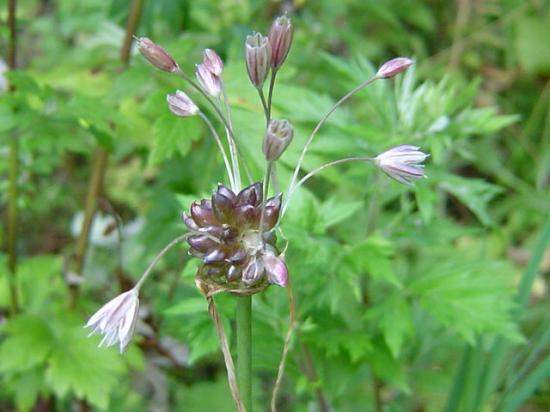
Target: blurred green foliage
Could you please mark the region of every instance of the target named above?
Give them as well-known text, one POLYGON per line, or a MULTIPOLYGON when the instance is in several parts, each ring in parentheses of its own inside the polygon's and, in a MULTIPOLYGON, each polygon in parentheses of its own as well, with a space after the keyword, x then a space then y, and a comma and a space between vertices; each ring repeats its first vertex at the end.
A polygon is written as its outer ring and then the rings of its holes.
MULTIPOLYGON (((375 83, 337 111, 321 131, 304 162, 305 172, 344 155, 372 155, 400 143, 416 144, 431 155, 425 179, 408 190, 362 164, 330 169, 298 191, 281 226, 288 241, 287 259, 298 310, 298 329, 293 339, 280 400, 280 411, 332 410, 343 411, 480 411, 547 410, 550 406, 548 308, 550 169, 549 61, 550 12, 547 1, 361 1, 162 0, 146 2, 137 34, 148 36, 171 52, 189 73, 207 46, 222 54, 237 138, 253 160, 252 173, 259 179, 263 166, 261 145, 264 122, 261 105, 247 77, 243 59, 243 37, 253 30, 266 31, 272 18, 287 10, 297 30, 289 59, 281 71, 274 97, 274 116, 288 118, 295 125, 295 139, 277 167, 284 189, 304 143, 317 121, 342 94, 370 76, 381 62, 397 55, 414 56, 417 66, 395 80, 375 83)), ((184 231, 179 216, 193 200, 211 191, 222 177, 223 165, 205 128, 196 118, 180 119, 167 112, 165 94, 186 86, 179 79, 153 69, 134 51, 129 69, 124 70, 118 56, 129 9, 129 1, 18 1, 19 70, 4 75, 17 92, 0 95, 0 175, 7 176, 9 135, 20 140, 18 270, 21 313, 9 318, 7 254, 0 254, 0 411, 55 411, 84 410, 111 411, 233 410, 217 339, 204 301, 193 283, 197 263, 174 251, 161 262, 143 292, 144 311, 136 339, 124 357, 113 350, 97 349, 81 327, 88 315, 135 280, 164 244, 184 231), (74 248, 75 216, 83 207, 94 151, 99 145, 111 154, 101 204, 102 217, 113 224, 115 211, 122 224, 121 240, 106 222, 93 230, 77 304, 69 310, 68 268, 74 248)), ((266 409, 288 325, 288 304, 285 290, 273 288, 254 298, 253 325, 256 411, 266 409)), ((234 302, 228 295, 216 298, 232 343, 234 302)), ((3 218, 8 197, 8 180, 1 178, 0 208, 3 218)), ((0 27, 0 50, 6 49, 7 29, 0 27)), ((6 21, 6 0, 0 0, 0 20, 6 21)), ((5 219, 1 220, 0 243, 5 243, 5 219)))

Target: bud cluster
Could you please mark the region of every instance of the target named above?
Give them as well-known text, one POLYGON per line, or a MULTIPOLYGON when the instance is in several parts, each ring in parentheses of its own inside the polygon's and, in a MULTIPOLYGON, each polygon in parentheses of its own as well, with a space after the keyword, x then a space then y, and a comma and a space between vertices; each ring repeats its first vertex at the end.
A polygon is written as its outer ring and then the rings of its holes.
POLYGON ((261 89, 266 79, 270 69, 274 71, 278 70, 284 62, 289 52, 293 36, 293 27, 289 18, 285 16, 281 16, 274 21, 267 37, 259 33, 247 36, 245 43, 245 49, 246 65, 250 80, 256 88, 261 89))
POLYGON ((286 285, 288 274, 286 266, 275 247, 276 237, 271 231, 278 221, 281 205, 281 194, 266 200, 264 205, 262 183, 255 183, 236 193, 220 184, 210 199, 204 199, 191 205, 190 213, 183 216, 185 225, 195 234, 189 237, 190 254, 200 258, 203 263, 196 276, 211 279, 219 283, 230 284, 238 286, 242 284, 246 287, 262 285, 266 282, 282 286, 286 285))

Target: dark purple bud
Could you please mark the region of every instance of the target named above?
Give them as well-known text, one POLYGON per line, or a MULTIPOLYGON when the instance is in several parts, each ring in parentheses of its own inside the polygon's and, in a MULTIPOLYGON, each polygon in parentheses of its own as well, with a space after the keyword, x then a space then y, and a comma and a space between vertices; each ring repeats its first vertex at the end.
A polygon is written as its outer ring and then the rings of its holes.
POLYGON ((223 62, 217 53, 213 50, 208 48, 204 50, 203 57, 203 64, 214 76, 220 77, 223 71, 224 67, 223 62))
POLYGON ((259 282, 264 274, 264 265, 260 259, 253 258, 249 263, 244 269, 242 279, 245 284, 249 286, 259 282))
POLYGON ((186 213, 183 213, 183 219, 184 223, 188 229, 192 231, 196 231, 199 230, 199 227, 195 222, 191 216, 186 213))
POLYGON ((257 208, 253 206, 249 205, 243 205, 237 207, 235 213, 235 223, 237 227, 245 228, 257 225, 259 217, 259 213, 257 208))
POLYGON ((232 281, 238 280, 241 277, 242 273, 242 269, 236 266, 230 266, 226 274, 226 279, 231 282, 232 281))
POLYGON ((266 201, 266 207, 273 207, 278 209, 281 207, 282 201, 282 193, 280 193, 275 196, 270 198, 266 201))
POLYGON ((203 262, 206 264, 216 263, 219 262, 223 262, 225 258, 225 253, 220 249, 215 249, 203 257, 203 262))
POLYGON ((216 97, 220 95, 221 91, 221 79, 208 70, 204 64, 196 65, 196 77, 199 83, 204 91, 211 96, 216 97))
POLYGON ((217 191, 212 196, 212 208, 217 219, 221 222, 231 222, 234 217, 234 202, 230 199, 217 191))
POLYGON ((230 253, 227 258, 228 261, 234 264, 236 264, 244 262, 247 257, 246 251, 245 250, 241 248, 237 248, 237 249, 230 253))
POLYGON ((194 235, 187 239, 188 244, 194 249, 202 253, 207 253, 213 248, 214 248, 218 245, 215 241, 208 237, 203 235, 194 235))
POLYGON ((216 238, 220 239, 224 236, 224 231, 222 227, 218 225, 211 225, 213 226, 209 226, 202 228, 201 227, 198 231, 206 233, 216 238))
POLYGON ((376 75, 378 78, 385 79, 391 78, 404 71, 408 69, 413 63, 412 59, 402 57, 398 57, 390 60, 383 64, 379 69, 376 75))
POLYGON ((262 87, 270 68, 271 54, 271 46, 267 37, 262 36, 260 33, 254 33, 256 34, 247 36, 245 44, 245 53, 247 70, 251 81, 255 87, 259 89, 262 87))
POLYGON ((289 121, 282 119, 284 120, 271 120, 267 129, 263 142, 263 152, 267 161, 275 161, 283 154, 293 139, 293 128, 289 121))
POLYGON ((197 249, 192 249, 189 249, 188 253, 190 256, 197 257, 202 259, 204 257, 204 253, 202 253, 196 250, 197 249))
POLYGON ((293 36, 293 27, 289 18, 285 16, 281 16, 274 21, 270 29, 268 37, 272 49, 271 66, 274 70, 278 69, 284 62, 289 52, 293 36))
POLYGON ((138 38, 136 36, 137 47, 141 54, 153 65, 159 69, 168 72, 174 72, 180 69, 179 67, 173 58, 161 47, 152 42, 149 38, 144 37, 138 38))
POLYGON ((269 283, 284 287, 287 285, 288 279, 288 270, 286 265, 282 258, 269 254, 265 254, 262 259, 265 269, 269 283))
POLYGON ((191 205, 191 215, 193 219, 199 227, 203 227, 218 224, 217 220, 215 217, 209 202, 207 203, 201 200, 201 206, 195 202, 191 205))
POLYGON ((258 206, 262 203, 263 199, 263 194, 262 185, 260 182, 256 182, 240 191, 237 197, 237 206, 243 205, 247 205, 258 206))
POLYGON ((174 114, 181 117, 187 117, 192 116, 197 114, 199 110, 192 100, 183 92, 178 89, 175 94, 171 94, 167 95, 167 100, 170 111, 174 114))
POLYGON ((224 274, 224 267, 220 266, 218 266, 206 265, 201 268, 199 273, 203 276, 210 277, 218 277, 224 274))
POLYGON ((262 231, 268 231, 270 230, 277 224, 279 217, 280 208, 279 208, 271 206, 265 208, 264 215, 263 226, 262 231))
POLYGON ((237 201, 236 200, 236 196, 234 192, 232 190, 221 184, 219 184, 216 191, 220 194, 221 194, 228 198, 233 202, 237 201))

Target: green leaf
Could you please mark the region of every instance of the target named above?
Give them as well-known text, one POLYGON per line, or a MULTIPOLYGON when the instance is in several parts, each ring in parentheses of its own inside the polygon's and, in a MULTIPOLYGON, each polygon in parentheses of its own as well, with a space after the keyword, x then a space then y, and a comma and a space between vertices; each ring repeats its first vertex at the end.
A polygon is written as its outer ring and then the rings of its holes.
POLYGON ((194 314, 199 313, 207 313, 207 305, 206 300, 202 297, 197 297, 195 298, 188 298, 166 309, 164 313, 169 316, 194 314))
POLYGON ((480 179, 468 179, 457 176, 446 176, 441 185, 443 189, 457 197, 463 203, 467 206, 484 225, 491 225, 493 222, 488 210, 488 205, 492 199, 503 191, 500 187, 492 184, 480 179))
POLYGON ((75 324, 74 320, 63 319, 56 323, 57 344, 53 346, 45 375, 46 382, 50 385, 57 396, 63 398, 70 394, 74 396, 88 400, 91 404, 101 409, 105 409, 108 405, 110 394, 116 386, 121 374, 125 369, 120 355, 115 348, 97 348, 97 339, 91 339, 87 337, 87 333, 80 324, 75 324))
POLYGON ((331 197, 320 206, 319 211, 319 215, 321 220, 321 224, 324 230, 347 219, 351 216, 363 206, 363 202, 359 201, 342 201, 335 197, 331 197))
POLYGON ((412 317, 410 307, 403 294, 394 293, 393 295, 385 299, 380 307, 380 313, 381 317, 380 322, 385 341, 391 351, 395 359, 399 356, 403 344, 406 338, 412 335, 413 329, 412 317))
POLYGON ((47 323, 39 317, 26 315, 21 315, 9 321, 5 328, 8 337, 2 343, 0 347, 0 371, 6 373, 13 373, 27 371, 42 364, 48 357, 55 344, 53 332, 47 323))
POLYGON ((517 54, 521 65, 529 72, 535 74, 546 74, 550 73, 550 56, 548 52, 548 38, 550 38, 550 13, 546 12, 544 16, 530 17, 524 17, 518 20, 517 27, 516 41, 515 42, 517 54))
POLYGON ((172 156, 176 153, 183 155, 187 154, 191 148, 192 142, 198 140, 201 135, 201 130, 200 120, 196 117, 183 118, 175 116, 171 113, 165 113, 158 118, 153 126, 153 134, 154 144, 153 149, 150 155, 149 161, 153 166, 172 156))
POLYGON ((351 271, 357 275, 367 272, 374 280, 387 282, 400 288, 401 282, 392 268, 392 259, 394 252, 392 244, 387 240, 377 236, 373 236, 364 241, 357 244, 345 251, 341 263, 340 270, 346 272, 351 271))
POLYGON ((415 277, 407 289, 412 293, 417 294, 423 307, 446 326, 454 330, 470 343, 474 343, 476 334, 486 332, 498 334, 516 342, 521 342, 522 338, 510 314, 515 306, 513 299, 514 289, 512 285, 513 272, 509 266, 504 263, 484 260, 469 262, 467 258, 456 256, 451 258, 440 259, 440 263, 425 273, 415 277))

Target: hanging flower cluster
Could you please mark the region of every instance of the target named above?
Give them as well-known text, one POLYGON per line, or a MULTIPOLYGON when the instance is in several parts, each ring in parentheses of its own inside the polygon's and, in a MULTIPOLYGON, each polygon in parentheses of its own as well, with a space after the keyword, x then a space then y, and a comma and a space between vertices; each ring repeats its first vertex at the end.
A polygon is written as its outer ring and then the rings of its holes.
POLYGON ((374 76, 366 80, 344 96, 321 118, 304 145, 284 197, 282 193, 270 193, 270 182, 276 174, 275 164, 292 142, 294 134, 293 125, 286 119, 272 119, 272 102, 277 76, 290 51, 293 35, 293 27, 287 15, 274 20, 267 37, 258 32, 246 37, 244 45, 245 66, 252 86, 256 88, 263 108, 266 124, 262 147, 266 168, 262 179, 255 180, 251 177, 234 131, 223 78, 224 64, 216 52, 205 48, 202 61, 195 66, 195 79, 183 71, 170 54, 148 38, 135 38, 140 52, 157 69, 178 75, 211 106, 225 135, 222 140, 215 125, 184 91, 178 90, 167 96, 168 109, 178 117, 200 116, 211 134, 220 152, 227 174, 227 185, 219 184, 210 198, 196 201, 182 217, 188 232, 170 243, 153 261, 134 288, 114 299, 92 316, 86 326, 105 335, 102 344, 111 345, 119 343, 121 352, 125 349, 133 332, 138 314, 138 292, 154 265, 169 248, 183 240, 190 246, 189 253, 202 261, 196 276, 198 286, 207 296, 224 291, 244 295, 258 293, 270 285, 287 286, 289 273, 283 255, 277 247, 277 230, 295 191, 309 179, 326 168, 347 162, 356 161, 372 163, 392 178, 402 183, 409 184, 425 175, 422 163, 428 155, 415 146, 403 145, 386 151, 375 157, 357 156, 334 160, 321 166, 299 178, 305 156, 318 131, 337 108, 351 96, 377 80, 392 78, 414 64, 409 58, 398 57, 383 64, 374 76), (264 84, 268 84, 267 97, 264 93, 264 84), (248 178, 243 180, 242 169, 248 178))

